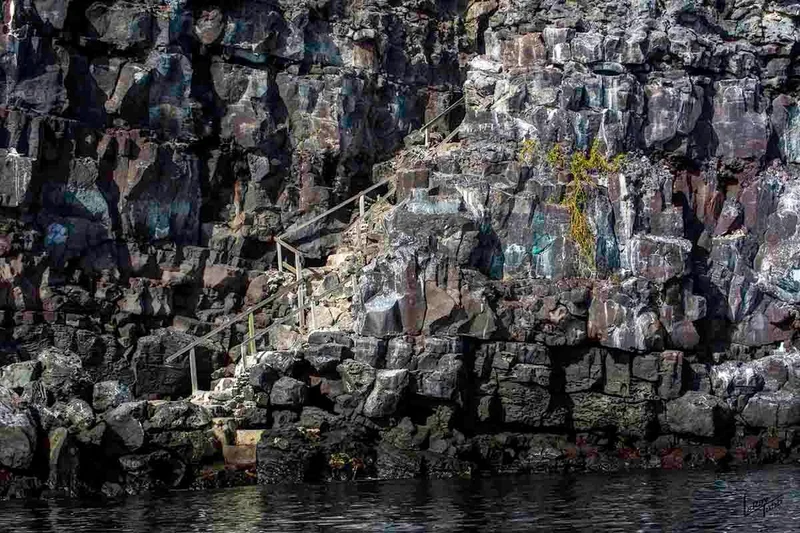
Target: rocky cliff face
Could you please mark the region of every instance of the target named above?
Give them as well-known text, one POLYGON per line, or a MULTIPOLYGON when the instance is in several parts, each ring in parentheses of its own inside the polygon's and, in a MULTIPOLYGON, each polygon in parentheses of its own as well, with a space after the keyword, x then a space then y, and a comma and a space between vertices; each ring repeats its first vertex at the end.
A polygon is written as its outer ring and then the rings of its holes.
MULTIPOLYGON (((669 467, 707 463, 796 460, 800 451, 800 357, 795 346, 800 315, 800 120, 799 5, 788 2, 662 2, 504 1, 337 2, 239 1, 220 7, 198 2, 7 1, 2 5, 0 120, 0 495, 24 494, 46 483, 55 490, 103 492, 245 481, 257 462, 260 482, 359 476, 399 477, 568 468, 669 467), (275 272, 274 236, 386 176, 397 184, 393 208, 382 210, 369 246, 342 246, 346 215, 331 217, 294 236, 309 264, 328 265, 324 279, 307 281, 318 294, 355 275, 354 296, 329 298, 316 309, 315 324, 333 331, 304 337, 288 327, 270 336, 252 369, 235 368, 228 350, 244 338, 244 326, 233 327, 198 350, 202 388, 217 388, 202 402, 164 402, 189 395, 188 362, 167 366, 164 359, 222 320, 276 292, 289 279, 275 272), (464 105, 432 128, 430 151, 413 131, 463 96, 464 105), (239 473, 213 469, 221 454, 239 473), (89 469, 86 458, 101 453, 103 464, 89 469)), ((286 314, 293 301, 283 298, 256 316, 259 328, 286 314)))

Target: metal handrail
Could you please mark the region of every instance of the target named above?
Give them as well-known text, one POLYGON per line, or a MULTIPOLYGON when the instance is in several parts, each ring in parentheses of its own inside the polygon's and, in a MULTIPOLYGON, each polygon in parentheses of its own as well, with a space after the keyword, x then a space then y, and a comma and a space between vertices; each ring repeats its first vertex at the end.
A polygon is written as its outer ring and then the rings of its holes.
MULTIPOLYGON (((275 239, 285 245, 285 239, 287 235, 295 233, 319 221, 342 208, 343 207, 357 200, 372 191, 391 182, 393 178, 388 178, 375 184, 320 214, 309 220, 295 227, 291 227, 275 239)), ((301 253, 294 249, 286 246, 295 253, 301 253)))
MULTIPOLYGON (((295 308, 286 315, 275 320, 269 325, 262 330, 253 335, 249 335, 245 338, 239 344, 232 347, 227 351, 234 352, 252 341, 255 341, 260 339, 275 327, 284 323, 297 315, 299 312, 309 310, 314 308, 314 298, 319 303, 323 299, 340 290, 346 286, 346 282, 338 284, 334 287, 323 293, 311 298, 308 303, 301 307, 295 308)), ((353 286, 351 296, 355 293, 355 286, 353 286)))
POLYGON ((396 187, 390 187, 386 194, 382 196, 380 195, 376 198, 375 202, 366 210, 364 215, 358 219, 354 221, 343 230, 344 233, 351 231, 354 226, 358 224, 362 223, 362 219, 371 213, 381 200, 387 198, 396 192, 396 187))
POLYGON ((447 108, 425 124, 418 130, 420 131, 425 131, 431 126, 458 106, 465 102, 465 97, 463 96, 447 108))
MULTIPOLYGON (((165 360, 166 364, 174 361, 180 356, 190 351, 228 327, 242 321, 254 312, 273 302, 277 299, 285 295, 303 282, 301 274, 297 273, 298 280, 286 287, 279 293, 243 311, 223 324, 213 329, 207 334, 183 348, 165 360)), ((334 207, 295 228, 291 228, 274 239, 278 247, 284 247, 301 258, 304 254, 284 241, 286 235, 300 230, 316 222, 376 189, 390 182, 392 178, 388 178, 364 190, 334 207)))
POLYGON ((232 325, 241 321, 248 316, 287 294, 300 283, 295 282, 287 286, 284 286, 278 293, 260 302, 241 312, 221 325, 213 329, 207 334, 181 349, 171 356, 166 359, 164 363, 170 363, 177 359, 179 356, 184 354, 195 348, 204 342, 232 325))
MULTIPOLYGON (((258 303, 243 311, 187 346, 179 350, 165 360, 165 364, 171 363, 183 354, 190 353, 190 367, 192 375, 192 389, 197 391, 197 383, 195 353, 195 348, 227 328, 248 318, 250 330, 247 339, 237 346, 239 347, 260 338, 275 325, 279 325, 302 311, 314 308, 314 297, 310 298, 309 303, 304 304, 304 278, 301 270, 308 270, 302 266, 303 252, 285 242, 286 237, 310 226, 355 201, 359 200, 360 220, 366 215, 364 199, 366 194, 376 189, 391 183, 394 178, 387 178, 363 190, 311 219, 296 226, 289 228, 275 238, 279 270, 283 271, 282 247, 295 254, 295 282, 282 288, 278 293, 258 303), (294 290, 298 291, 298 305, 295 311, 275 322, 256 336, 254 329, 252 314, 294 290)), ((428 130, 431 126, 458 106, 466 102, 463 96, 421 127, 418 131, 424 131, 426 137, 425 146, 429 146, 428 130)), ((342 283, 333 289, 317 297, 318 299, 341 288, 342 283)), ((301 328, 304 327, 304 314, 300 313, 301 328)), ((458 128, 448 136, 450 140, 458 128)), ((355 285, 352 292, 355 294, 355 285)))

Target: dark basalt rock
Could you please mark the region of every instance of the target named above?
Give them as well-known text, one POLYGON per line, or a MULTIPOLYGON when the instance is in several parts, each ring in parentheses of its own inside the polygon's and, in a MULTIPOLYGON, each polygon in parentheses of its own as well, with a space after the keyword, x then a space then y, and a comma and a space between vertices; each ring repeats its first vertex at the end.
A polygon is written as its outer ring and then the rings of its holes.
POLYGON ((93 389, 92 406, 95 411, 102 412, 116 407, 121 404, 133 400, 132 395, 128 387, 124 384, 117 381, 104 381, 95 384, 93 389))
POLYGON ((306 384, 298 380, 288 377, 282 377, 273 384, 270 394, 270 402, 272 405, 279 406, 284 408, 291 407, 297 408, 302 406, 306 401, 307 388, 306 384))
POLYGON ((0 464, 4 469, 25 470, 31 466, 37 446, 37 428, 33 419, 26 408, 21 409, 15 406, 13 398, 2 398, 2 392, 0 388, 0 464))
MULTIPOLYGON (((52 494, 117 496, 146 490, 289 481, 463 475, 534 471, 601 470, 793 461, 800 455, 800 336, 800 135, 797 6, 785 4, 610 3, 459 2, 238 2, 214 7, 191 2, 88 2, 35 0, 4 10, 0 99, 0 498, 52 494), (354 221, 357 203, 290 236, 303 255, 311 295, 349 284, 317 308, 319 330, 303 336, 288 322, 261 338, 246 373, 233 350, 248 334, 246 323, 229 327, 195 348, 200 394, 190 403, 189 357, 168 358, 239 312, 276 294, 295 277, 275 271, 275 237, 385 178, 393 178, 394 195, 363 220, 361 243, 342 231, 354 221), (464 96, 464 104, 423 132, 417 129, 464 96), (584 198, 568 201, 579 177, 586 183, 584 198), (576 216, 589 230, 576 240, 576 216), (447 137, 450 142, 434 151, 422 149, 447 137)), ((258 330, 286 317, 298 300, 285 294, 253 315, 258 330)))

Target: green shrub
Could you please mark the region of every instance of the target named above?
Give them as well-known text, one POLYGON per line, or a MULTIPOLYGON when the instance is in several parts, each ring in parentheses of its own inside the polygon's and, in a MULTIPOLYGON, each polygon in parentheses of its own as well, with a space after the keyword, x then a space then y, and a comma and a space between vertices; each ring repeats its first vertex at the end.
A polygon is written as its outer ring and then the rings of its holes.
MULTIPOLYGON (((596 269, 595 250, 595 236, 591 228, 586 211, 591 195, 596 193, 597 181, 599 177, 618 171, 624 159, 624 155, 620 154, 609 160, 601 151, 599 144, 596 140, 587 154, 579 150, 573 152, 569 158, 568 169, 572 179, 566 186, 566 192, 561 204, 567 207, 569 214, 569 237, 576 245, 586 266, 592 271, 596 269)), ((565 152, 561 146, 557 144, 548 153, 548 162, 555 170, 565 170, 567 158, 565 152)))

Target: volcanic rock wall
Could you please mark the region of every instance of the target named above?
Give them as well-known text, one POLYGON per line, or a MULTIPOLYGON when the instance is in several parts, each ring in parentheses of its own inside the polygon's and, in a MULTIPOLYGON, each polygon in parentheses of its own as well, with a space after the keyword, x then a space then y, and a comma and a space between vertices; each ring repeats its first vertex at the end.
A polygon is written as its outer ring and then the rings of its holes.
MULTIPOLYGON (((8 2, 3 3, 0 204, 4 217, 0 248, 0 307, 3 318, 1 363, 35 357, 39 349, 49 344, 113 362, 153 329, 172 325, 176 316, 209 323, 242 307, 248 287, 252 304, 268 283, 260 274, 275 262, 271 238, 302 217, 322 210, 370 184, 373 163, 390 158, 410 131, 458 97, 461 86, 457 6, 425 4, 414 8, 377 3, 236 2, 224 7, 197 2, 8 2)), ((331 247, 325 226, 307 230, 306 256, 323 259, 331 247)), ((332 219, 330 227, 339 228, 343 221, 332 219)))
MULTIPOLYGON (((376 167, 375 175, 388 171, 397 182, 396 206, 384 218, 383 252, 361 271, 350 320, 343 333, 314 335, 300 349, 272 346, 238 389, 240 404, 212 409, 215 420, 233 417, 242 427, 268 429, 257 450, 261 482, 356 476, 403 477, 562 468, 611 468, 796 459, 800 445, 800 364, 794 347, 800 317, 800 6, 791 2, 237 2, 222 7, 199 2, 4 2, 0 146, 0 421, 14 452, 0 457, 0 471, 69 488, 76 465, 64 454, 66 481, 47 477, 60 469, 42 459, 41 433, 51 450, 107 450, 110 478, 93 471, 86 485, 112 492, 191 483, 200 465, 218 455, 205 439, 218 423, 187 405, 131 402, 130 391, 143 398, 176 398, 189 392, 186 368, 163 366, 165 357, 210 329, 212 324, 275 291, 284 280, 265 272, 274 261, 271 236, 364 188, 373 180, 373 166, 391 159, 404 145, 419 155, 421 139, 407 134, 465 95, 465 108, 438 126, 441 135, 460 123, 457 141, 416 157, 415 164, 376 167), (586 198, 570 205, 577 179, 587 179, 586 198), (575 239, 575 222, 585 224, 589 238, 575 239), (61 447, 65 427, 75 447, 61 447)), ((325 261, 348 219, 335 217, 297 237, 309 260, 325 261)), ((242 327, 201 348, 202 378, 231 379, 226 350, 242 337, 242 327)), ((292 302, 280 301, 259 317, 261 326, 284 314, 292 302)))
POLYGON ((670 467, 683 465, 797 456, 800 397, 796 343, 798 326, 797 165, 797 112, 799 11, 785 4, 620 3, 517 3, 475 2, 468 11, 479 14, 480 37, 465 70, 466 116, 459 130, 460 143, 443 146, 412 171, 401 173, 401 202, 385 220, 389 247, 361 275, 355 330, 362 335, 391 338, 384 363, 388 369, 405 368, 412 372, 410 395, 458 404, 446 427, 464 434, 449 439, 448 459, 469 459, 487 469, 519 471, 546 465, 615 468, 619 463, 670 467), (398 363, 398 339, 417 347, 398 363), (448 349, 430 348, 419 339, 438 337, 448 349))

